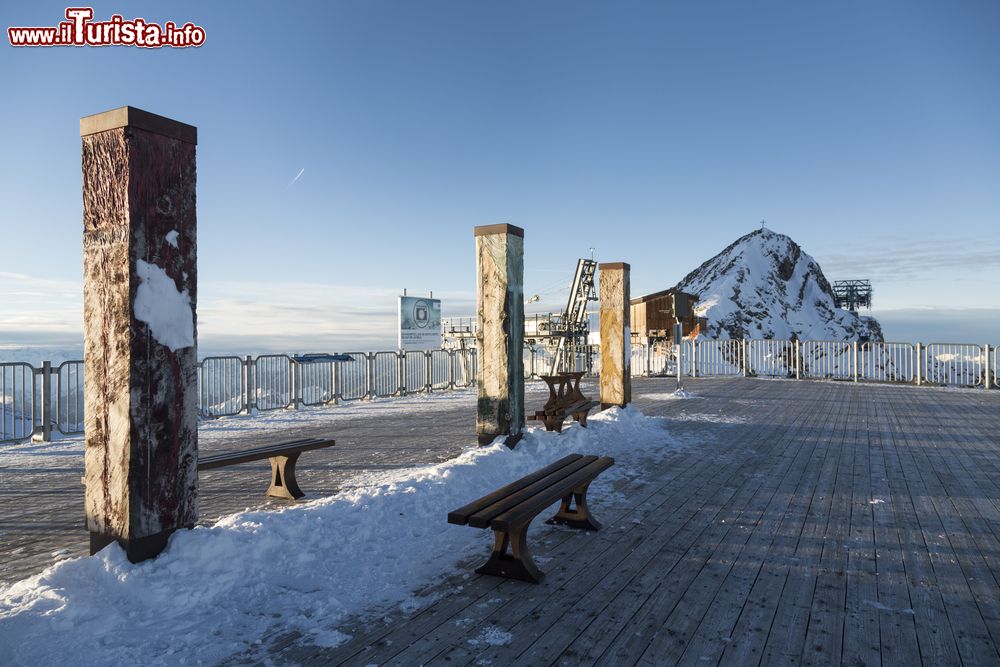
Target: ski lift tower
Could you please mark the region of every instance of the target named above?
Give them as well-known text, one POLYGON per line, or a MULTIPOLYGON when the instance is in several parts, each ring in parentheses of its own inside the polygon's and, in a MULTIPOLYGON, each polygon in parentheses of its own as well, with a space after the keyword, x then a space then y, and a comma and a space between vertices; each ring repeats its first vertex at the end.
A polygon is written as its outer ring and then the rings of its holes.
POLYGON ((586 345, 589 326, 587 311, 588 302, 597 300, 595 288, 595 277, 597 262, 593 259, 580 258, 578 262, 566 309, 560 320, 558 328, 554 328, 553 333, 556 337, 556 346, 552 356, 551 374, 556 374, 570 354, 575 355, 577 348, 586 345))
POLYGON ((859 307, 871 308, 873 290, 869 279, 847 280, 835 281, 832 286, 835 306, 856 313, 859 307))

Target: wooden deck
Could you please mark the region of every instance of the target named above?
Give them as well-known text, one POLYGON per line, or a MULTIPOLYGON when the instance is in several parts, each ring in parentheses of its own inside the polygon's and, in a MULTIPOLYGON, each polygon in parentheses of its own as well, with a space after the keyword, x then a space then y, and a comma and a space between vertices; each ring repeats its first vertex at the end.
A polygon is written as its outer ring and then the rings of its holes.
POLYGON ((309 646, 294 637, 269 637, 273 659, 308 664, 650 665, 701 664, 1000 665, 1000 395, 994 393, 838 383, 715 379, 687 383, 702 399, 669 402, 655 396, 671 389, 669 381, 638 381, 635 400, 645 411, 670 417, 669 430, 695 443, 621 488, 625 501, 590 500, 605 530, 589 535, 543 525, 534 526, 533 551, 548 577, 538 586, 469 574, 477 562, 468 562, 450 580, 425 593, 436 601, 415 612, 356 622, 350 642, 332 649, 309 646), (724 415, 731 424, 709 423, 707 415, 724 415))
MULTIPOLYGON (((689 380, 686 387, 700 399, 664 400, 673 387, 671 380, 637 380, 634 387, 635 402, 648 414, 665 415, 667 432, 689 444, 630 481, 622 481, 614 498, 590 497, 591 507, 606 528, 592 535, 537 523, 532 528, 532 549, 547 578, 538 586, 471 574, 478 561, 463 563, 453 577, 425 591, 427 603, 417 611, 352 622, 350 642, 335 648, 318 647, 290 634, 261 638, 276 664, 700 665, 705 664, 1000 665, 1000 392, 735 378, 689 380)), ((303 438, 331 432, 339 445, 301 460, 298 479, 311 498, 347 487, 358 470, 415 465, 454 457, 473 437, 474 392, 467 399, 418 423, 405 413, 373 419, 362 414, 293 432, 303 438)), ((0 577, 7 580, 42 570, 56 551, 72 554, 85 550, 78 457, 40 455, 35 469, 0 471, 0 577)), ((202 491, 204 519, 261 503, 264 463, 222 475, 205 474, 202 491)), ((249 433, 235 432, 202 442, 207 452, 243 445, 249 433)), ((441 508, 441 530, 469 530, 444 523, 448 508, 441 508)))

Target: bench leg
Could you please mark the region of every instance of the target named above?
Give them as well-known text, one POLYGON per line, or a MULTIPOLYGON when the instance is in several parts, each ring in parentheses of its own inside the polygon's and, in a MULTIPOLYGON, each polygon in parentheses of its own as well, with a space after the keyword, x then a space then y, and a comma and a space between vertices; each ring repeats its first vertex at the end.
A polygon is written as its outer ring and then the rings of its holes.
POLYGON ((587 422, 588 412, 578 412, 573 415, 573 419, 580 424, 581 427, 586 428, 587 426, 587 422))
POLYGON ((271 484, 266 494, 267 496, 288 499, 298 499, 305 495, 296 482, 295 473, 295 466, 301 452, 296 452, 288 456, 276 456, 269 459, 272 467, 271 484))
POLYGON ((528 524, 509 533, 502 531, 494 531, 495 544, 489 560, 483 565, 475 570, 476 573, 511 578, 532 583, 539 583, 544 575, 534 563, 526 543, 528 524), (512 553, 508 554, 508 546, 512 553))
POLYGON ((561 433, 562 427, 562 419, 556 416, 548 415, 544 417, 544 423, 547 431, 555 431, 561 433))
POLYGON ((601 524, 593 518, 589 511, 586 498, 590 482, 575 490, 569 495, 563 498, 559 511, 545 523, 552 525, 564 525, 574 528, 595 531, 600 530, 601 524), (575 508, 570 507, 575 502, 575 508))

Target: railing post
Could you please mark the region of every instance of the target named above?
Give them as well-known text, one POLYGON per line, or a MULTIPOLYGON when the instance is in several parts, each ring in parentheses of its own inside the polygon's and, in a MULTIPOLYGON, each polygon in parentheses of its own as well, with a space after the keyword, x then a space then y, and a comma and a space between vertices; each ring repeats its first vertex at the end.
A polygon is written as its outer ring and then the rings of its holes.
POLYGON ((983 385, 986 390, 990 389, 990 367, 989 363, 990 357, 990 346, 988 343, 984 345, 984 380, 983 385))
POLYGON ((431 393, 433 389, 433 360, 431 351, 424 351, 425 359, 425 392, 431 393))
MULTIPOLYGON (((990 348, 991 347, 987 342, 986 347, 986 380, 984 384, 985 388, 988 389, 992 388, 994 382, 994 378, 992 374, 992 369, 990 363, 991 359, 990 348)), ((993 356, 995 360, 996 350, 994 347, 992 356, 993 356)))
POLYGON ((682 330, 681 325, 678 323, 674 325, 674 336, 676 355, 675 363, 676 371, 676 389, 679 390, 683 389, 682 377, 683 349, 683 340, 680 334, 682 330))
POLYGON ((365 376, 366 386, 365 397, 370 401, 374 396, 374 390, 373 386, 374 374, 374 355, 371 353, 365 353, 365 376))
MULTIPOLYGON (((42 377, 40 416, 41 422, 40 426, 33 428, 32 442, 51 442, 52 408, 51 383, 51 361, 43 361, 40 372, 42 377)), ((34 387, 32 387, 32 395, 34 396, 34 387)))
POLYGON ((793 351, 794 355, 795 371, 795 376, 797 380, 801 379, 801 347, 799 339, 796 338, 794 341, 794 347, 793 351))
POLYGON ((742 339, 741 352, 742 372, 744 377, 747 377, 749 373, 749 366, 747 352, 748 354, 747 345, 747 339, 742 339))
POLYGON ((693 338, 690 342, 691 354, 691 377, 693 378, 697 377, 697 340, 693 338))
POLYGON ((254 386, 253 360, 251 355, 246 355, 243 364, 243 377, 242 377, 244 388, 244 407, 246 415, 252 414, 252 410, 254 406, 254 398, 256 394, 254 386))
POLYGON ((397 352, 397 386, 397 394, 400 396, 405 396, 408 392, 406 372, 405 353, 404 351, 397 352))
POLYGON ((922 379, 923 371, 922 369, 923 363, 922 345, 919 341, 916 345, 916 383, 919 387, 922 383, 922 379))
POLYGON ((291 383, 292 403, 293 409, 299 409, 301 397, 300 385, 301 375, 301 370, 298 364, 295 360, 291 360, 290 366, 291 376, 291 383))
POLYGON ((855 383, 858 382, 859 376, 859 354, 858 341, 854 340, 852 345, 853 351, 853 379, 855 383))
POLYGON ((333 363, 331 371, 332 375, 332 383, 333 401, 335 405, 339 405, 341 399, 340 382, 340 363, 333 363))
POLYGON ((448 351, 449 365, 449 389, 452 390, 456 389, 455 376, 455 361, 456 357, 454 348, 448 351))
POLYGON ((639 376, 651 377, 651 366, 653 345, 651 339, 647 339, 645 346, 645 369, 639 376))

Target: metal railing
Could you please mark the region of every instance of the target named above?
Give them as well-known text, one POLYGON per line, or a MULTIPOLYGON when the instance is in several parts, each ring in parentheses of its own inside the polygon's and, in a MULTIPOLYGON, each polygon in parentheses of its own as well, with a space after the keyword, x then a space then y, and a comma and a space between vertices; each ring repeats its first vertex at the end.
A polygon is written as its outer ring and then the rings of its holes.
POLYGON ((822 341, 802 341, 797 346, 799 354, 794 354, 792 372, 797 377, 831 379, 853 379, 856 366, 857 347, 856 343, 844 341, 820 340, 822 341))
POLYGON ((40 413, 40 403, 37 390, 36 376, 37 370, 29 364, 21 362, 0 363, 0 440, 22 440, 31 436, 40 413))
POLYGON ((742 340, 725 340, 707 340, 685 341, 685 349, 682 353, 682 358, 685 354, 691 358, 691 365, 688 371, 691 376, 724 376, 743 375, 744 361, 743 357, 744 347, 742 340))
MULTIPOLYGON (((475 349, 457 350, 359 352, 342 355, 343 361, 325 360, 298 361, 289 355, 275 354, 252 356, 216 356, 203 358, 197 365, 197 408, 199 417, 212 418, 262 411, 337 403, 344 401, 396 396, 474 386, 477 368, 475 349)), ((45 361, 40 369, 21 362, 0 363, 0 442, 16 442, 31 439, 49 441, 53 431, 67 435, 82 433, 84 429, 84 361, 74 360, 53 367, 45 361)))
MULTIPOLYGON (((727 340, 684 340, 679 348, 659 342, 630 347, 630 373, 635 377, 682 375, 696 377, 745 375, 749 376, 991 388, 1000 387, 1000 364, 996 346, 976 344, 818 341, 769 339, 727 340)), ((289 355, 231 356, 205 357, 197 366, 197 407, 199 416, 209 418, 263 411, 464 388, 475 384, 477 366, 475 349, 445 349, 429 351, 386 351, 340 355, 340 360, 297 360, 289 355)), ((54 366, 44 361, 40 369, 23 362, 0 363, 0 442, 50 439, 52 432, 71 434, 84 432, 84 362, 75 360, 54 366)), ((581 371, 593 377, 600 373, 599 346, 589 345, 570 350, 557 370, 581 371)), ((551 372, 551 351, 535 344, 524 349, 524 378, 533 379, 551 372)))
POLYGON ((860 379, 878 382, 894 382, 911 383, 916 381, 917 355, 917 346, 909 343, 883 342, 867 342, 860 345, 859 368, 860 379))
POLYGON ((922 361, 924 381, 932 384, 966 386, 979 386, 987 377, 989 346, 980 346, 971 344, 932 343, 925 346, 922 361))
POLYGON ((749 340, 745 356, 746 374, 750 376, 777 377, 795 377, 796 353, 794 342, 789 340, 773 339, 749 340))

